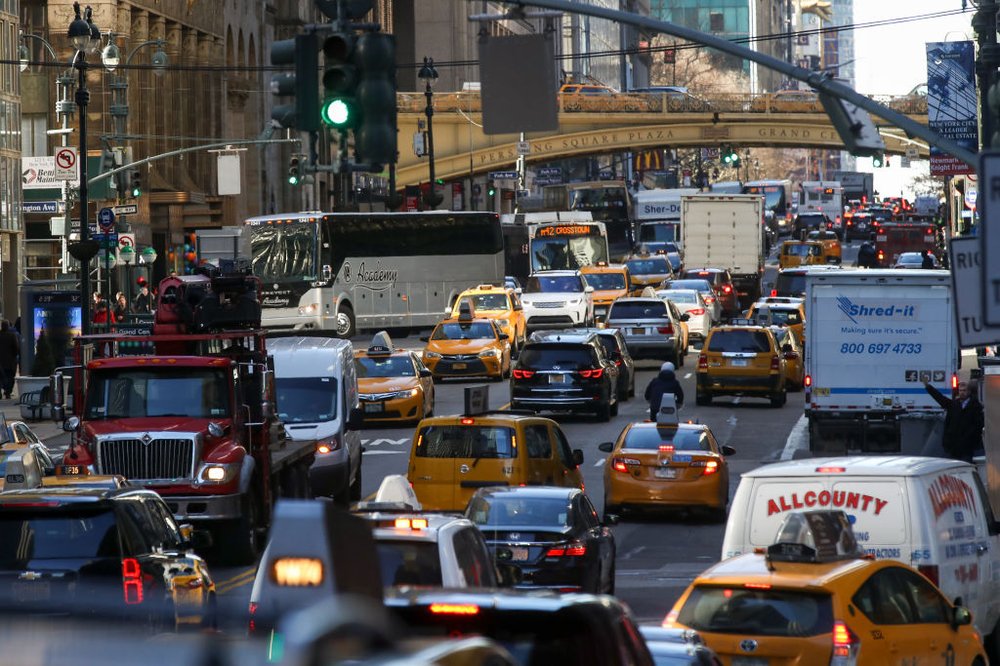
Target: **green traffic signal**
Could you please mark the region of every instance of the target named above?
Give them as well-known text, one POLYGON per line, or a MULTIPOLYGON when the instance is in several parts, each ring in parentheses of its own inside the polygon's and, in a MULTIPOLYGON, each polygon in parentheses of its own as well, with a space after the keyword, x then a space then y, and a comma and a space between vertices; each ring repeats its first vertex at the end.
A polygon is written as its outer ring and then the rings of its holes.
POLYGON ((353 110, 351 104, 346 99, 338 98, 324 100, 321 110, 321 118, 326 124, 335 128, 344 128, 348 127, 352 124, 353 116, 353 110))
POLYGON ((130 183, 130 188, 131 194, 133 198, 138 198, 142 193, 141 179, 137 171, 134 171, 131 176, 130 183))

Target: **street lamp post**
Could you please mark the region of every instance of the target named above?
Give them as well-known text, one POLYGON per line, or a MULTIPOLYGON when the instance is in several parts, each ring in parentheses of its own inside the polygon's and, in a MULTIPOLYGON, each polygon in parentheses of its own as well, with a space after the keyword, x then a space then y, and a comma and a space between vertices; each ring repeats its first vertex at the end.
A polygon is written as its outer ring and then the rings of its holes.
POLYGON ((125 295, 126 299, 126 315, 132 314, 132 275, 131 268, 136 260, 136 253, 134 247, 130 245, 120 247, 118 256, 119 264, 124 265, 126 274, 125 279, 125 285, 122 291, 125 295))
POLYGON ((147 281, 151 284, 153 275, 152 276, 153 265, 158 255, 152 246, 146 246, 139 254, 139 263, 143 264, 147 269, 147 281))
POLYGON ((433 209, 441 204, 442 198, 436 191, 436 183, 434 161, 433 126, 432 122, 433 114, 433 81, 438 78, 438 73, 433 64, 433 59, 425 56, 422 65, 417 77, 425 81, 425 89, 426 105, 425 112, 427 120, 427 152, 429 160, 429 189, 424 202, 433 209))
POLYGON ((68 36, 76 51, 73 64, 78 73, 78 85, 75 95, 75 101, 80 110, 79 118, 80 132, 79 165, 80 241, 69 248, 71 254, 81 262, 81 329, 84 334, 88 333, 91 327, 90 309, 91 305, 90 261, 97 253, 97 243, 89 239, 88 198, 87 141, 87 114, 86 109, 89 102, 90 94, 86 86, 86 73, 88 68, 86 52, 95 53, 100 43, 100 31, 92 21, 92 9, 88 5, 83 18, 79 2, 74 2, 75 19, 71 23, 68 30, 68 36))
MULTIPOLYGON (((125 71, 113 77, 109 86, 112 91, 112 101, 109 110, 114 122, 115 138, 119 141, 125 140, 127 133, 126 122, 129 110, 127 97, 128 87, 127 69, 136 53, 145 46, 156 45, 157 49, 151 59, 154 74, 162 75, 168 63, 168 57, 164 49, 166 42, 161 39, 151 39, 143 42, 135 46, 129 53, 125 61, 125 71)), ((114 73, 121 61, 121 53, 114 41, 113 34, 111 40, 102 52, 101 59, 106 70, 110 73, 114 73)))

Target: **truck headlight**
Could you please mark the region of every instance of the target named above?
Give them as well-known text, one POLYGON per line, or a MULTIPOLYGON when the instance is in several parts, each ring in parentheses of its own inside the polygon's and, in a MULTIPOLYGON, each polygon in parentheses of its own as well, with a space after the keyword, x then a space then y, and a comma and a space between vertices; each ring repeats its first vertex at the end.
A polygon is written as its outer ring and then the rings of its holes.
POLYGON ((227 483, 233 479, 240 471, 241 465, 237 463, 202 463, 199 467, 196 478, 199 483, 216 484, 222 484, 227 483))

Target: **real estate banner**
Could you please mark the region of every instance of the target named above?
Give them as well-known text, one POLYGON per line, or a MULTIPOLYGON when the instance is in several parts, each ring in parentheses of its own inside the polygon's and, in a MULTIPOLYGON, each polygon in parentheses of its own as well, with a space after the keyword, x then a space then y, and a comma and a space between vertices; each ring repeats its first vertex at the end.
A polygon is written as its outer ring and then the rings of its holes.
MULTIPOLYGON (((978 121, 974 47, 972 41, 956 41, 952 42, 926 42, 927 68, 927 92, 928 124, 930 129, 960 145, 972 153, 978 153, 978 121)), ((942 152, 932 146, 930 150, 930 173, 934 177, 973 173, 975 169, 957 158, 942 152)))

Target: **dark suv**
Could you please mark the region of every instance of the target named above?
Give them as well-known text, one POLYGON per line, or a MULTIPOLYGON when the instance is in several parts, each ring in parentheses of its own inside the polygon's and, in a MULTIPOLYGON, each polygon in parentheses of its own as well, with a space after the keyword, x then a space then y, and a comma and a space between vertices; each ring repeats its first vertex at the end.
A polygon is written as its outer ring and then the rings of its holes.
POLYGON ((741 313, 738 295, 730 274, 728 270, 715 268, 684 269, 680 277, 684 279, 703 279, 709 281, 716 295, 721 308, 721 317, 727 317, 737 316, 741 313))
POLYGON ((18 604, 42 613, 93 615, 150 623, 154 629, 172 629, 179 625, 215 626, 215 586, 202 559, 194 553, 191 526, 178 526, 162 498, 153 491, 135 488, 110 489, 62 487, 11 491, 0 494, 0 605, 18 604))
POLYGON ((809 231, 820 229, 824 230, 833 228, 833 223, 828 216, 820 212, 808 212, 799 214, 795 217, 793 229, 793 236, 804 241, 804 234, 809 231))
POLYGON ((552 331, 533 333, 522 350, 513 371, 510 387, 512 409, 592 412, 602 421, 607 421, 618 412, 617 388, 619 371, 615 363, 607 354, 597 334, 592 332, 573 333, 552 331))
POLYGON ((602 328, 600 329, 571 329, 563 332, 577 334, 594 333, 598 335, 608 357, 618 368, 619 373, 617 385, 617 393, 619 402, 626 401, 635 394, 635 362, 628 349, 625 338, 621 330, 617 328, 602 328))

